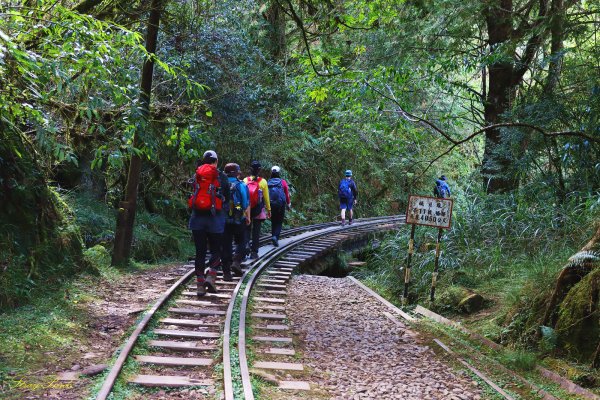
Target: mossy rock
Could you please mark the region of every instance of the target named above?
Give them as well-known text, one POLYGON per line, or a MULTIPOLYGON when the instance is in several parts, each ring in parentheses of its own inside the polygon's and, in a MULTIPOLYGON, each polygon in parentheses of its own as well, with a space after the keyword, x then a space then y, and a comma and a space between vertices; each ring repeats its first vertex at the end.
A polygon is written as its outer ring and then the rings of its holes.
POLYGON ((111 256, 108 250, 104 246, 100 245, 96 245, 84 251, 84 257, 93 267, 98 268, 105 268, 110 266, 111 260, 111 256))
POLYGON ((583 278, 580 282, 573 286, 559 307, 559 317, 555 328, 559 336, 559 340, 562 347, 576 357, 583 360, 589 360, 593 354, 598 344, 598 339, 600 332, 600 320, 598 316, 598 298, 600 290, 600 268, 597 268, 583 278))
POLYGON ((464 297, 458 304, 458 309, 465 313, 471 313, 476 312, 482 309, 484 305, 484 297, 477 293, 471 293, 464 297))
POLYGON ((472 313, 480 310, 484 307, 485 300, 481 295, 461 286, 451 286, 442 291, 436 301, 435 309, 439 311, 448 311, 462 313, 472 313))
POLYGON ((463 298, 469 294, 468 290, 460 286, 451 286, 444 289, 440 294, 438 300, 439 303, 448 306, 452 307, 456 307, 463 298))

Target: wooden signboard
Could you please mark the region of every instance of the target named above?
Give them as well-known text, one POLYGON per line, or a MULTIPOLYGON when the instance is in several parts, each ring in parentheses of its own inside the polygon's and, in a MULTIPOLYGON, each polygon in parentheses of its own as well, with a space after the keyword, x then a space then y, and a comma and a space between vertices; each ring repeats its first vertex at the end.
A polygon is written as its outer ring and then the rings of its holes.
POLYGON ((410 195, 409 197, 406 215, 406 223, 412 225, 411 229, 405 273, 404 292, 402 302, 404 305, 408 297, 412 256, 414 252, 414 238, 416 225, 423 225, 438 228, 434 266, 434 270, 432 274, 432 281, 430 299, 433 303, 437 283, 437 279, 439 268, 439 260, 441 252, 441 242, 443 229, 450 229, 453 204, 453 199, 410 195))
POLYGON ((451 226, 451 220, 453 203, 453 199, 418 196, 411 195, 409 197, 406 215, 406 223, 409 224, 429 226, 444 229, 449 229, 451 226))

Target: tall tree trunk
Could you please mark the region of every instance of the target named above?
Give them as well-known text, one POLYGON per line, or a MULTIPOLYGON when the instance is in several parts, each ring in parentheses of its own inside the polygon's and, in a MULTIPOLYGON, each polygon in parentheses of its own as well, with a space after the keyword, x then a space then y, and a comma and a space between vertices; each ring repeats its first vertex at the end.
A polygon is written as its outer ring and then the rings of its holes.
MULTIPOLYGON (((525 74, 534 60, 547 32, 543 24, 548 16, 548 0, 539 0, 537 17, 530 22, 527 14, 524 18, 517 17, 511 0, 491 0, 486 9, 486 20, 490 52, 497 56, 497 60, 489 66, 489 87, 484 106, 484 116, 486 124, 490 125, 502 122, 502 115, 509 111, 525 74), (522 54, 518 55, 515 46, 521 46, 520 42, 528 35, 526 43, 522 47, 522 54), (502 50, 504 54, 499 54, 498 49, 502 50)), ((484 184, 488 193, 504 192, 518 188, 518 178, 512 169, 513 157, 505 139, 500 129, 493 129, 486 132, 482 174, 484 178, 484 184)))
POLYGON ((269 24, 269 32, 268 32, 270 51, 272 58, 276 61, 280 61, 284 58, 286 50, 286 42, 285 31, 286 23, 285 14, 278 0, 272 0, 269 7, 263 15, 269 24))
MULTIPOLYGON (((558 84, 562 70, 563 59, 564 21, 564 7, 563 0, 552 0, 550 15, 551 47, 549 69, 547 79, 544 86, 544 95, 550 98, 554 97, 556 87, 558 84)), ((551 137, 551 157, 549 161, 552 163, 556 174, 558 184, 556 193, 559 203, 563 203, 566 196, 566 187, 563 174, 561 158, 559 153, 557 140, 556 137, 551 137)))
POLYGON ((553 0, 551 4, 550 18, 551 44, 551 50, 548 77, 544 89, 544 94, 553 96, 561 74, 563 61, 563 56, 562 52, 564 47, 563 45, 564 35, 564 9, 563 0, 553 0))
MULTIPOLYGON (((488 66, 488 91, 484 106, 484 116, 487 126, 501 122, 502 114, 509 110, 515 94, 515 87, 513 78, 514 66, 512 60, 506 60, 506 56, 488 66)), ((509 173, 511 162, 510 157, 500 150, 503 141, 501 129, 494 129, 486 132, 482 172, 486 189, 490 193, 507 191, 516 188, 518 181, 509 173)), ((490 51, 495 51, 498 46, 506 45, 511 38, 512 26, 512 11, 513 7, 512 0, 501 0, 488 6, 486 18, 490 51)))
POLYGON ((599 368, 600 366, 600 342, 599 342, 595 352, 592 357, 592 365, 591 363, 592 368, 599 368))
MULTIPOLYGON (((137 153, 133 153, 129 167, 125 198, 119 205, 112 262, 113 266, 121 264, 129 259, 133 237, 133 231, 142 159, 137 153)), ((152 0, 147 30, 146 43, 146 50, 151 56, 146 59, 143 66, 141 77, 141 84, 140 105, 142 113, 141 123, 134 134, 133 147, 137 149, 143 144, 139 133, 148 126, 150 111, 150 100, 153 77, 154 60, 153 56, 156 51, 160 19, 163 6, 163 0, 152 0)))

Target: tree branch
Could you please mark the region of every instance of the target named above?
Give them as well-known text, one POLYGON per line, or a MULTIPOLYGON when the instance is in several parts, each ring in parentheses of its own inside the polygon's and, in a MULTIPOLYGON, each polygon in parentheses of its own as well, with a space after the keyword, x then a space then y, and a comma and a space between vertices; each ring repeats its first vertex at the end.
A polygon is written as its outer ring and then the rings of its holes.
POLYGON ((526 128, 537 132, 546 137, 572 136, 581 138, 596 143, 600 143, 600 137, 595 137, 582 132, 568 130, 562 131, 549 132, 538 126, 529 123, 519 122, 508 122, 489 125, 475 131, 461 139, 455 139, 448 133, 439 127, 434 123, 426 119, 405 111, 402 106, 393 94, 390 87, 387 87, 391 94, 387 95, 372 85, 368 81, 364 81, 366 85, 379 95, 393 102, 397 108, 396 112, 409 122, 417 123, 430 129, 439 134, 452 144, 450 147, 430 161, 426 167, 419 176, 421 176, 437 161, 450 153, 457 147, 470 141, 480 135, 490 130, 494 130, 500 128, 526 128))
MULTIPOLYGON (((311 66, 316 75, 322 77, 329 77, 333 76, 340 75, 340 73, 323 73, 317 70, 317 69, 312 56, 306 30, 303 22, 296 12, 290 0, 285 0, 289 7, 290 15, 294 21, 301 32, 303 41, 305 45, 311 66)), ((277 0, 276 0, 283 9, 283 5, 277 0)))

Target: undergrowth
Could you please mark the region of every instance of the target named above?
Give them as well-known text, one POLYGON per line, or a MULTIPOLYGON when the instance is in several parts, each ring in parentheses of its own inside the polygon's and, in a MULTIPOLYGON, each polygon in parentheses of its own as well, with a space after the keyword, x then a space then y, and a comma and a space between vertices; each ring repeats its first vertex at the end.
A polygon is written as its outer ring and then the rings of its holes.
MULTIPOLYGON (((26 228, 15 225, 4 225, 5 230, 0 234, 0 278, 0 311, 31 302, 38 297, 44 297, 47 293, 59 290, 75 276, 84 272, 93 274, 108 273, 116 218, 115 210, 105 203, 88 194, 73 191, 60 194, 54 191, 62 224, 54 230, 50 239, 31 248, 27 243, 20 241, 18 231, 26 228)), ((145 212, 141 206, 136 218, 132 253, 133 263, 154 263, 182 259, 194 254, 193 245, 190 234, 186 227, 187 221, 183 218, 179 220, 145 212)))
MULTIPOLYGON (((437 229, 417 226, 415 240, 415 253, 412 264, 409 298, 411 303, 422 303, 439 312, 455 315, 465 311, 457 305, 468 293, 480 293, 484 298, 483 307, 489 309, 490 317, 478 322, 481 332, 495 341, 518 343, 525 347, 535 345, 534 334, 538 328, 544 302, 551 292, 557 275, 567 259, 590 238, 594 228, 593 223, 600 210, 600 201, 597 196, 570 198, 562 205, 556 204, 540 195, 534 199, 523 190, 521 194, 497 196, 481 194, 469 188, 465 190, 458 188, 454 192, 453 228, 444 232, 435 304, 430 304, 429 298, 435 253, 437 229)), ((379 250, 371 252, 367 266, 352 273, 398 304, 404 288, 404 271, 410 229, 406 227, 382 240, 379 250)))

